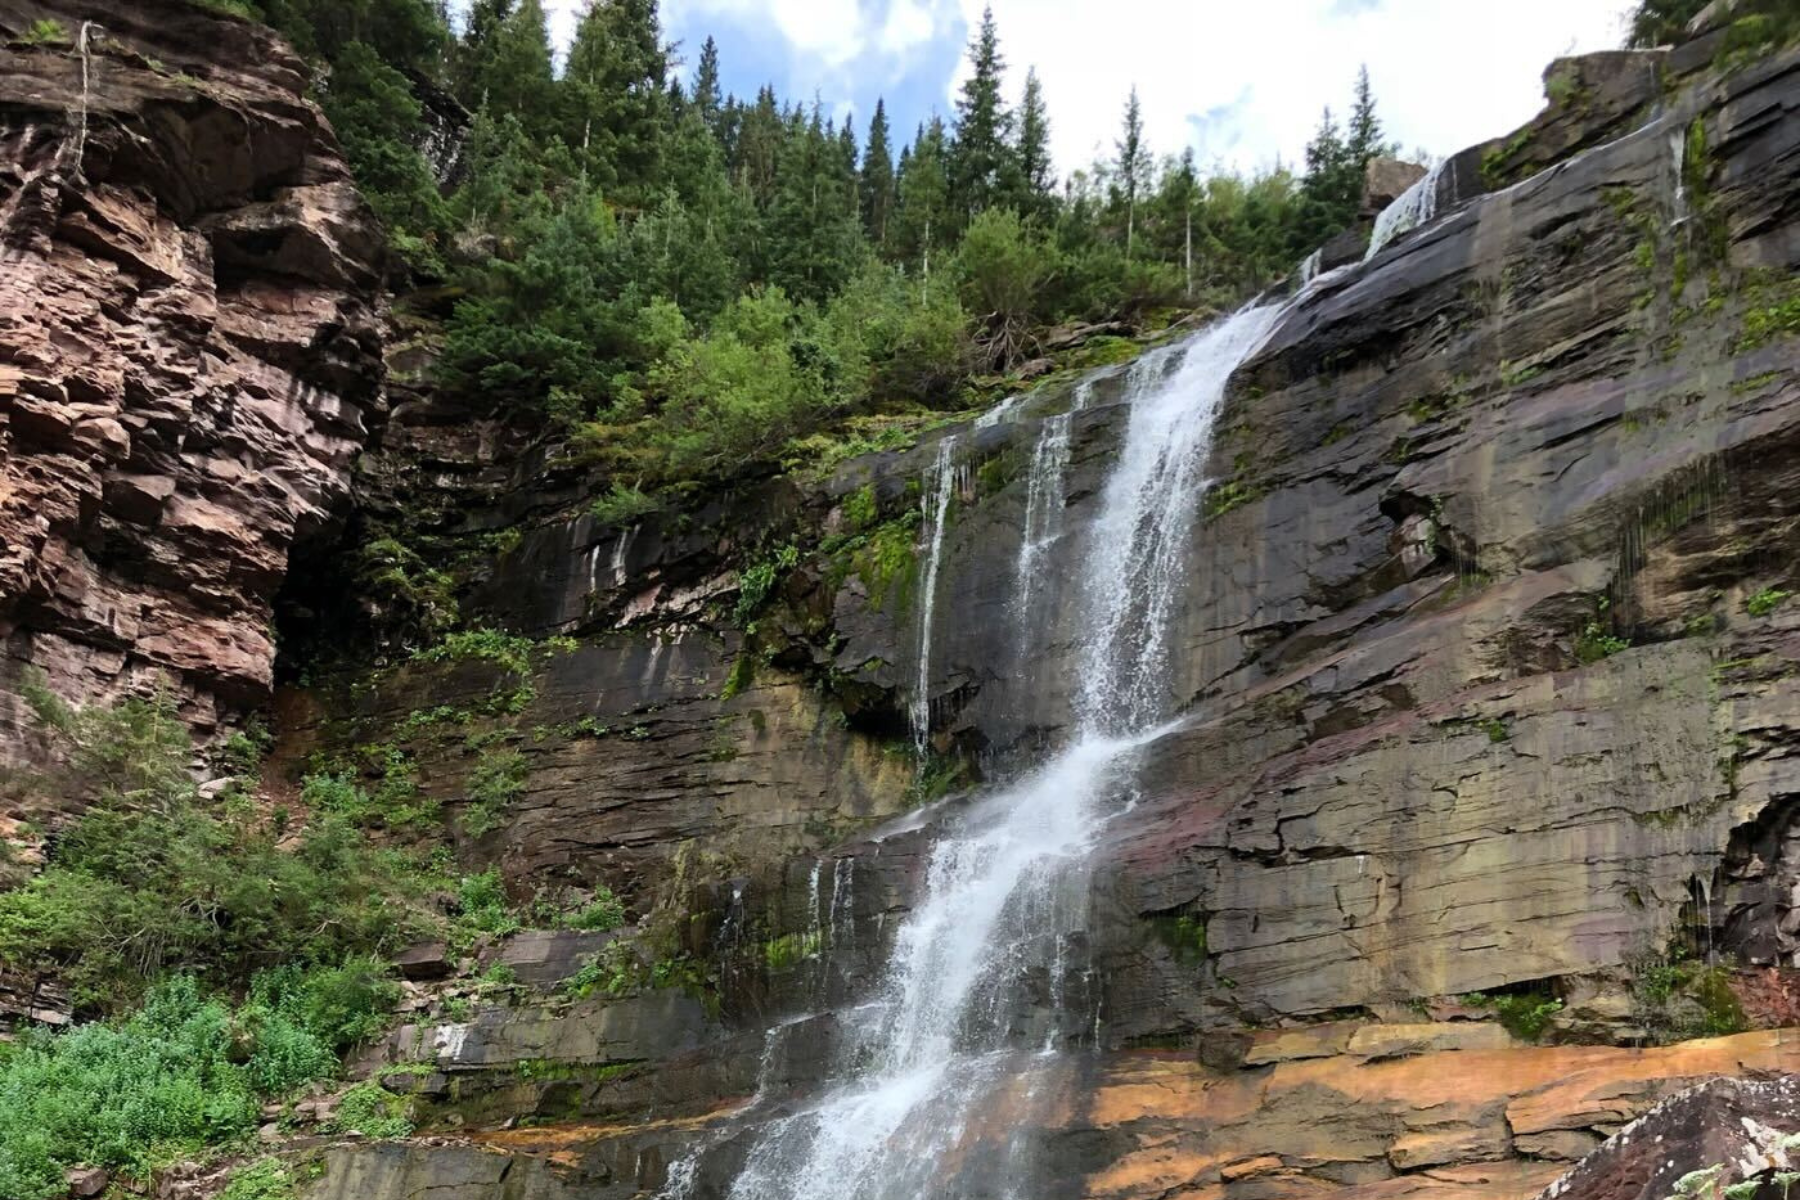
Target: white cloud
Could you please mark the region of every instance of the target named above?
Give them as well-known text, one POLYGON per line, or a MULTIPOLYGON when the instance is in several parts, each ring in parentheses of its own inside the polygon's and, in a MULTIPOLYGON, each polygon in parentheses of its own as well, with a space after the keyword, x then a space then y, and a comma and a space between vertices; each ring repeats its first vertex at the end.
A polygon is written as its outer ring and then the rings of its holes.
MULTIPOLYGON (((1386 131, 1408 151, 1448 154, 1521 125, 1541 106, 1541 72, 1556 55, 1617 46, 1629 0, 1436 0, 1261 0, 1248 4, 1189 0, 992 0, 1014 98, 1030 65, 1037 66, 1051 119, 1057 167, 1064 173, 1112 150, 1127 92, 1138 86, 1151 145, 1161 154, 1193 145, 1201 161, 1249 169, 1298 159, 1326 103, 1343 112, 1359 65, 1368 64, 1386 131)), ((926 49, 960 44, 979 21, 984 0, 663 0, 665 28, 707 29, 710 17, 772 27, 791 51, 785 92, 803 98, 816 88, 833 107, 847 91, 887 87, 926 49)), ((564 45, 583 0, 546 0, 564 45)), ((959 58, 956 73, 943 83, 941 108, 947 115, 967 64, 959 58)))
MULTIPOLYGON (((993 0, 995 17, 1016 88, 1028 64, 1038 66, 1052 123, 1057 163, 1065 171, 1111 149, 1129 88, 1137 84, 1152 145, 1165 154, 1194 143, 1203 163, 1215 159, 1246 168, 1297 159, 1325 104, 1343 112, 1359 64, 1367 63, 1385 126, 1409 152, 1420 146, 1439 156, 1513 129, 1541 107, 1541 71, 1555 55, 1617 46, 1627 0, 1516 0, 1503 6, 1483 0, 1264 0, 1251 4, 1204 3, 1197 0, 1113 0, 1101 9, 1088 0, 993 0)), ((984 0, 959 0, 969 23, 978 22, 984 0)))

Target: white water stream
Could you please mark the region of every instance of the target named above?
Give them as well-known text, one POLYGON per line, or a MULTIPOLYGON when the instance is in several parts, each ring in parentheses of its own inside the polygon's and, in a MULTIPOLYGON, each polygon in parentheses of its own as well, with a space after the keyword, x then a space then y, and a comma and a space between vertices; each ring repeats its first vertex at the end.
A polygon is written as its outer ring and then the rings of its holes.
MULTIPOLYGON (((1184 552, 1206 483, 1202 471, 1217 411, 1232 370, 1260 345, 1282 310, 1270 306, 1242 311, 1133 370, 1126 385, 1127 430, 1081 558, 1060 568, 1073 573, 1080 634, 1076 730, 1070 744, 1036 773, 980 799, 944 830, 930 850, 923 893, 898 930, 889 965, 869 1001, 838 1014, 844 1034, 834 1083, 761 1126, 727 1195, 733 1200, 924 1200, 979 1195, 1030 1196, 1030 1154, 1018 1141, 987 1161, 952 1166, 966 1134, 989 1118, 1001 1096, 1015 1100, 1030 1063, 1098 1034, 1090 970, 1068 954, 1086 919, 1086 861, 1096 833, 1130 788, 1132 751, 1158 736, 1172 712, 1169 626, 1188 565, 1184 552), (1073 1007, 1072 990, 1084 998, 1079 1012, 1042 1011, 1073 1007), (1030 995, 1023 981, 1034 976, 1045 982, 1030 995)), ((930 727, 928 692, 934 596, 955 474, 953 439, 945 438, 927 476, 919 683, 914 698, 915 735, 922 743, 930 727)), ((1047 422, 1036 447, 1019 572, 1028 583, 1062 508, 1069 422, 1066 415, 1047 422)), ((691 1181, 695 1173, 685 1165, 670 1178, 691 1181)))

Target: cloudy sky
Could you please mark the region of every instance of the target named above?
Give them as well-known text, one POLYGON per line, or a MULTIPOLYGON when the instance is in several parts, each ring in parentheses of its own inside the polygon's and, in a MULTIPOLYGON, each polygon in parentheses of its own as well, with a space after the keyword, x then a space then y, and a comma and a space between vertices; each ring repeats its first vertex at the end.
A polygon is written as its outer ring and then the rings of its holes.
MULTIPOLYGON (((1297 160, 1324 104, 1344 109, 1359 64, 1367 63, 1388 132, 1410 150, 1442 156, 1520 125, 1541 106, 1541 71, 1557 55, 1618 46, 1628 0, 1222 0, 992 0, 1014 98, 1031 64, 1043 80, 1059 172, 1110 152, 1127 92, 1135 82, 1142 96, 1148 135, 1159 154, 1192 146, 1201 161, 1248 169, 1297 160)), ((784 98, 819 99, 828 114, 854 113, 860 137, 877 96, 884 96, 894 125, 905 136, 935 109, 948 117, 965 65, 963 52, 984 0, 662 0, 665 34, 680 44, 687 75, 707 34, 717 38, 726 89, 745 96, 771 81, 784 98)), ((582 0, 545 0, 564 40, 582 0)))

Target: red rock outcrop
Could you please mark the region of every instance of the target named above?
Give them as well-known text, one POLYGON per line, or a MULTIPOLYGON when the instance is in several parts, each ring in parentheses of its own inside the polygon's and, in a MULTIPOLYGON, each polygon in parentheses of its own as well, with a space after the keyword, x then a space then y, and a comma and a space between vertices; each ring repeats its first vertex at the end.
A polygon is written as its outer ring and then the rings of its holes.
POLYGON ((98 0, 51 5, 3 0, 0 16, 0 762, 29 756, 17 686, 28 665, 43 670, 57 694, 83 701, 170 681, 186 718, 203 733, 269 698, 275 649, 271 608, 294 544, 330 526, 348 493, 348 471, 379 395, 381 232, 354 187, 327 121, 305 96, 305 65, 266 28, 187 5, 98 0))

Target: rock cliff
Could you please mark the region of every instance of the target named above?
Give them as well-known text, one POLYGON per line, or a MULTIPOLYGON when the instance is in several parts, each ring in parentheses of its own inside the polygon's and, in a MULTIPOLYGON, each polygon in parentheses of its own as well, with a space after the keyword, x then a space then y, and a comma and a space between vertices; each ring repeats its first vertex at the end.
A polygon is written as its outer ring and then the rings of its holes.
MULTIPOLYGON (((1794 477, 1800 469, 1800 49, 1735 60, 1721 27, 1672 49, 1559 61, 1540 118, 1423 176, 1425 222, 1364 257, 1361 236, 1328 252, 1228 388, 1167 642, 1176 725, 1142 749, 1133 803, 1104 826, 1069 979, 1027 972, 997 1021, 1070 1050, 1033 1059, 959 1146, 959 1195, 993 1195, 996 1147, 1035 1156, 1049 1197, 1162 1198, 1661 1196, 1691 1170, 1774 1171, 1799 1120, 1791 1082, 1703 1080, 1800 1072, 1800 778, 1787 770, 1800 721, 1794 477)), ((279 771, 311 758, 399 764, 445 811, 462 860, 498 865, 515 895, 605 882, 626 899, 635 927, 620 934, 528 933, 480 949, 515 982, 468 1014, 433 990, 446 965, 422 949, 408 1019, 355 1068, 416 1100, 423 1132, 407 1143, 330 1145, 309 1198, 723 1196, 759 1129, 803 1107, 925 880, 923 848, 978 782, 1012 778, 1069 735, 1081 653, 1067 581, 1100 548, 1099 495, 1123 439, 1129 389, 1179 364, 1179 331, 1120 366, 1060 376, 910 447, 740 485, 620 526, 581 509, 594 481, 552 433, 449 407, 429 388, 430 322, 380 324, 381 245, 289 52, 250 24, 185 8, 0 2, 0 472, 0 745, 28 757, 14 690, 28 664, 71 697, 105 696, 165 673, 206 732, 270 700, 282 628, 279 771), (464 655, 411 656, 397 631, 442 594, 524 646, 464 655), (653 935, 668 972, 573 999, 563 986, 613 945, 653 935), (473 784, 498 750, 518 756, 515 785, 497 810, 473 784)), ((1390 163, 1382 200, 1416 177, 1390 163)))
POLYGON ((167 679, 192 725, 208 732, 269 702, 275 654, 273 604, 295 547, 343 519, 351 466, 381 402, 379 298, 384 245, 318 109, 306 99, 306 67, 264 27, 188 5, 17 3, 0 5, 0 501, 0 751, 9 762, 29 754, 16 687, 27 664, 44 671, 53 690, 76 701, 109 697, 167 679))
MULTIPOLYGON (((1783 1029, 1680 1042, 1784 1019, 1793 982, 1790 621, 1791 478, 1799 399, 1786 320, 1799 246, 1800 55, 1722 71, 1707 38, 1670 50, 1557 64, 1544 116, 1432 174, 1438 218, 1313 283, 1231 385, 1171 642, 1182 725, 1144 751, 1138 804, 1107 828, 1087 938, 1097 1057, 1036 1067, 990 1132, 1022 1122, 1069 1197, 1527 1196, 1693 1079, 1800 1066, 1800 1045, 1783 1029)), ((336 1154, 318 1194, 651 1195, 695 1142, 714 1146, 691 1195, 717 1195, 759 1120, 803 1101, 836 1033, 825 1006, 852 998, 921 883, 916 832, 903 824, 862 842, 857 827, 905 804, 904 775, 868 767, 903 733, 924 649, 933 754, 1003 778, 1069 727, 1078 631, 1062 628, 1028 661, 1007 627, 1069 619, 1057 564, 1090 554, 1095 499, 1119 441, 1131 375, 1169 370, 1177 350, 1153 350, 1134 364, 1040 387, 994 418, 956 428, 930 639, 920 637, 931 537, 908 512, 937 481, 942 439, 736 497, 736 506, 607 530, 588 517, 541 520, 488 566, 468 602, 510 628, 596 639, 554 659, 524 721, 642 722, 638 742, 540 749, 514 822, 483 844, 520 884, 568 870, 648 896, 674 876, 671 837, 714 856, 711 881, 681 877, 722 1009, 643 1008, 643 1001, 489 1010, 472 1025, 404 1031, 382 1057, 433 1063, 432 1104, 476 1129, 525 1113, 546 1128, 336 1154), (721 616, 746 564, 791 538, 801 549, 749 637, 721 616), (1026 581, 1024 538, 1044 537, 1046 488, 1055 490, 1052 564, 1026 581), (880 556, 897 523, 904 556, 880 556), (801 938, 798 963, 769 951, 801 938)), ((402 671, 373 702, 396 721, 434 686, 402 671)), ((1017 1020, 1042 1021, 1048 983, 1027 981, 1017 1020)), ((1640 1194, 1597 1183, 1602 1164, 1573 1176, 1567 1194, 1640 1194)))

